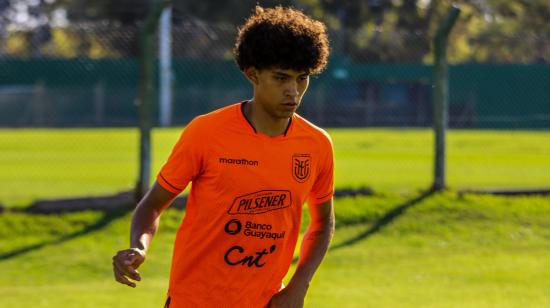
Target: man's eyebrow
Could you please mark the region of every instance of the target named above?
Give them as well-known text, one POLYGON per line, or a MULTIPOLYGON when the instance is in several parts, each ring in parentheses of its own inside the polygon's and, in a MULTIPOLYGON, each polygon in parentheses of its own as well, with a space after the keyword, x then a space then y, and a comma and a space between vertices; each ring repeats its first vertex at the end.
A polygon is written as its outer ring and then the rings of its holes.
POLYGON ((282 76, 289 77, 292 76, 288 74, 280 71, 275 71, 274 74, 277 75, 282 76))
MULTIPOLYGON (((285 73, 281 71, 275 71, 274 74, 280 76, 289 77, 293 76, 292 75, 285 73)), ((306 73, 301 73, 303 74, 299 74, 298 77, 306 77, 310 74, 306 73)))

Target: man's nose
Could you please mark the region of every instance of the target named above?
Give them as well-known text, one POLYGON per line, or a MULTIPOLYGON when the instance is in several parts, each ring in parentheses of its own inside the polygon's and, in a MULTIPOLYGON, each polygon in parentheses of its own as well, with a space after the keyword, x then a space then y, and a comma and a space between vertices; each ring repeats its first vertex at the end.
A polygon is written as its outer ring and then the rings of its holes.
POLYGON ((297 82, 293 81, 291 83, 290 81, 286 88, 286 93, 284 94, 291 97, 295 97, 299 95, 298 86, 297 82))

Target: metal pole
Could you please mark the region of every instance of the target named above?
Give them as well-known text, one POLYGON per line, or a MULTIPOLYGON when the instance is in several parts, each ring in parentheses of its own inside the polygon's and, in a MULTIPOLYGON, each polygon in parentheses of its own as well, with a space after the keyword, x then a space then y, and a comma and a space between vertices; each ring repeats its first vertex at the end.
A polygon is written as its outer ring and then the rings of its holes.
POLYGON ((100 80, 96 82, 94 89, 94 100, 95 120, 95 124, 98 125, 104 125, 105 105, 105 85, 103 80, 100 80))
POLYGON ((172 121, 172 70, 171 47, 171 25, 172 7, 165 7, 160 18, 159 35, 159 49, 160 71, 160 88, 159 99, 160 103, 159 108, 159 120, 160 126, 165 127, 170 126, 172 121))
POLYGON ((454 5, 450 8, 446 17, 440 25, 434 40, 434 46, 435 66, 434 70, 435 76, 434 101, 434 120, 435 142, 435 156, 434 177, 433 190, 438 191, 445 189, 446 185, 445 178, 445 171, 446 143, 445 138, 446 134, 448 111, 447 113, 448 99, 448 71, 446 55, 448 36, 457 19, 460 12, 460 8, 454 5))
POLYGON ((139 176, 135 193, 136 200, 140 200, 149 189, 151 166, 151 141, 150 134, 152 126, 152 108, 154 97, 154 67, 156 58, 154 54, 154 40, 159 18, 165 3, 159 0, 153 0, 149 14, 143 26, 140 30, 140 46, 141 50, 140 59, 139 94, 139 119, 140 133, 139 176))

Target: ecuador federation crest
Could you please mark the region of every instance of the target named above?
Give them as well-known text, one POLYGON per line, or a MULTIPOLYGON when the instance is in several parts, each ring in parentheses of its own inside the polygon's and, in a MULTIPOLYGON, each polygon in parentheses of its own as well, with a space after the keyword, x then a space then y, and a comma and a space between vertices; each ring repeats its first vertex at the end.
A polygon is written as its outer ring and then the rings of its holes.
POLYGON ((302 183, 306 181, 309 177, 311 172, 310 173, 311 167, 311 154, 294 154, 292 158, 292 174, 294 178, 297 182, 302 183))

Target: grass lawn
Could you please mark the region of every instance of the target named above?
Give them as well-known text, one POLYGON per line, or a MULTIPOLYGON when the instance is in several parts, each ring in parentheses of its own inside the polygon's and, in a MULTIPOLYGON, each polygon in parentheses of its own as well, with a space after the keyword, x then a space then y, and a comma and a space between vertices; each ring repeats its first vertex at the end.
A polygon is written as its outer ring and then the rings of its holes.
MULTIPOLYGON (((430 195, 385 193, 367 197, 337 199, 335 204, 337 216, 337 231, 331 248, 312 284, 306 300, 306 307, 550 307, 550 197, 506 197, 468 195, 460 196, 452 192, 430 195)), ((183 212, 169 209, 162 219, 160 229, 141 272, 144 279, 135 290, 115 283, 111 273, 111 255, 127 245, 130 212, 85 212, 57 215, 33 215, 10 212, 0 215, 0 307, 161 307, 165 293, 173 239, 183 212)))
MULTIPOLYGON (((0 129, 0 203, 10 207, 27 206, 36 199, 108 194, 132 189, 136 181, 138 169, 138 137, 136 129, 0 129)), ((334 140, 336 163, 336 184, 338 188, 368 186, 378 191, 391 192, 411 192, 429 186, 432 178, 433 144, 433 133, 427 129, 328 129, 334 140)), ((455 130, 448 133, 448 183, 452 188, 479 187, 513 187, 517 188, 550 186, 550 131, 505 131, 455 130)), ((180 129, 156 129, 153 133, 153 175, 159 170, 179 135, 180 129)))
MULTIPOLYGON (((332 247, 314 280, 307 298, 307 307, 550 307, 550 197, 531 197, 459 196, 452 192, 419 197, 417 190, 431 185, 433 133, 423 129, 330 129, 335 147, 337 188, 369 186, 379 193, 370 197, 336 199, 337 231, 332 247)), ((184 212, 169 209, 162 219, 161 228, 141 272, 144 280, 136 290, 115 283, 111 273, 111 255, 128 244, 129 212, 85 212, 57 215, 32 215, 15 212, 0 213, 0 307, 161 307, 166 290, 173 238, 184 212)), ((133 129, 66 129, 62 130, 30 129, 18 130, 0 129, 0 202, 9 207, 23 207, 37 199, 113 193, 133 188, 137 173, 137 131, 133 129)), ((548 187, 550 182, 550 131, 479 131, 459 130, 448 133, 448 182, 453 189, 469 187, 548 187)), ((179 129, 156 129, 153 134, 153 174, 159 169, 179 134, 179 129)))

